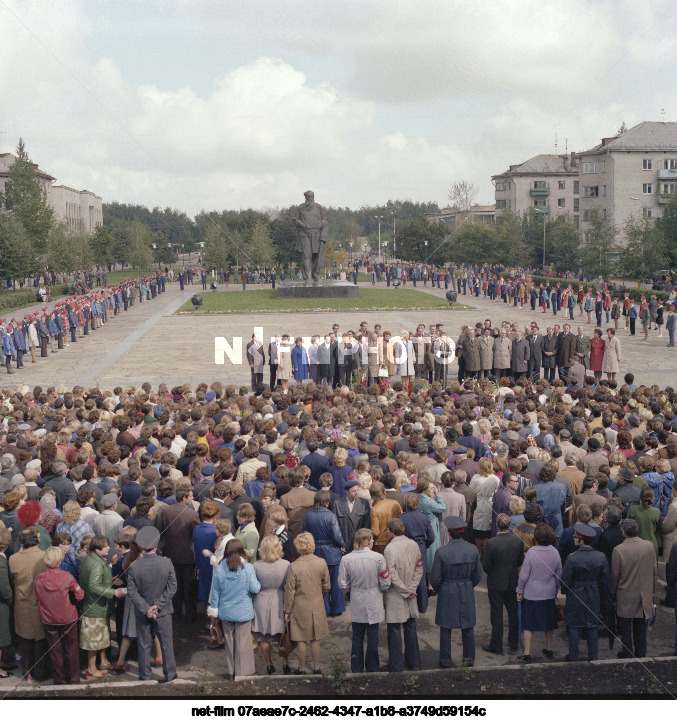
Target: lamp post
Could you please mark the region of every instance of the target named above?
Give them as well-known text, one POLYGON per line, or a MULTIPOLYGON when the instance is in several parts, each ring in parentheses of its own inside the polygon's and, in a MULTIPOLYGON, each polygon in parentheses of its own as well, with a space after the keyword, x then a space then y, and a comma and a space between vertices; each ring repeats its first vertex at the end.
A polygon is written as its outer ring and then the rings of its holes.
POLYGON ((426 256, 424 260, 424 263, 427 262, 427 249, 429 241, 427 240, 424 241, 425 249, 425 254, 426 256))
POLYGON ((350 261, 352 267, 352 257, 353 245, 353 241, 351 241, 349 242, 350 248, 350 261))
POLYGON ((392 216, 393 216, 393 255, 396 259, 396 215, 394 211, 390 211, 392 216))
POLYGON ((384 216, 382 215, 378 215, 374 217, 378 219, 378 235, 379 257, 382 262, 383 258, 381 248, 381 220, 382 220, 384 216))
POLYGON ((387 261, 387 250, 388 242, 384 240, 383 244, 385 260, 386 263, 387 261))

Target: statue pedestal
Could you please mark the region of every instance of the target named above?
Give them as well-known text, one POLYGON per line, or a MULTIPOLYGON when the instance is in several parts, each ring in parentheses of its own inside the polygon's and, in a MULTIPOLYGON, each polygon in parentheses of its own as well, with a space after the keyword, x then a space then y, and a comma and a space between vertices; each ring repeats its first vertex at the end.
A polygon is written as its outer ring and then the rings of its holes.
POLYGON ((278 293, 280 297, 287 298, 328 298, 351 297, 360 297, 360 293, 359 286, 353 284, 346 281, 332 280, 324 280, 314 281, 283 281, 278 284, 278 293))

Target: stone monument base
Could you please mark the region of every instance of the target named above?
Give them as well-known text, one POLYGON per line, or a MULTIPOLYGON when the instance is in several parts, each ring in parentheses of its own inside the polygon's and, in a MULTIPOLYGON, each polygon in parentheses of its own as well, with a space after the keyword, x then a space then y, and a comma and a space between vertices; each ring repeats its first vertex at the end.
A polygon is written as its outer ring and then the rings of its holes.
POLYGON ((280 297, 287 298, 328 298, 351 297, 360 297, 360 291, 358 286, 346 281, 332 280, 322 280, 316 281, 283 281, 278 284, 278 293, 280 297))

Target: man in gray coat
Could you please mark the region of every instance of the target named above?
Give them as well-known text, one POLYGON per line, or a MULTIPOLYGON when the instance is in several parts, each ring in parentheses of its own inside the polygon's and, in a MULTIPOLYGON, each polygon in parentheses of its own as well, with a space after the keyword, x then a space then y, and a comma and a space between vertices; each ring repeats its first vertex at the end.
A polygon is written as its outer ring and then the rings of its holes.
POLYGON ((467 666, 473 666, 475 657, 474 627, 476 622, 474 588, 482 579, 482 566, 477 548, 462 539, 466 524, 463 519, 456 517, 448 517, 445 522, 450 536, 449 544, 436 550, 431 575, 431 586, 438 594, 435 622, 440 628, 439 666, 448 669, 451 665, 451 629, 460 628, 462 632, 463 664, 467 666))
POLYGON ((176 578, 172 562, 168 559, 157 556, 156 550, 160 540, 159 531, 154 526, 147 526, 138 531, 136 542, 142 550, 142 556, 129 566, 128 577, 128 596, 134 608, 137 632, 139 676, 140 680, 148 680, 152 679, 150 660, 153 624, 162 650, 164 682, 169 682, 177 677, 173 645, 172 616, 173 611, 172 600, 177 588, 176 578))
POLYGON ((513 340, 511 352, 511 368, 515 380, 518 380, 526 375, 528 371, 530 355, 529 342, 523 336, 522 332, 517 329, 515 339, 513 340))
POLYGON ((385 617, 387 625, 388 645, 389 656, 387 670, 393 672, 402 672, 405 664, 409 670, 420 670, 420 656, 416 626, 416 619, 419 615, 416 597, 416 590, 423 576, 423 564, 419 547, 415 540, 405 537, 405 525, 398 517, 387 521, 387 530, 390 541, 384 551, 386 566, 390 576, 390 586, 385 593, 385 617), (402 649, 402 631, 404 631, 404 663, 402 649))

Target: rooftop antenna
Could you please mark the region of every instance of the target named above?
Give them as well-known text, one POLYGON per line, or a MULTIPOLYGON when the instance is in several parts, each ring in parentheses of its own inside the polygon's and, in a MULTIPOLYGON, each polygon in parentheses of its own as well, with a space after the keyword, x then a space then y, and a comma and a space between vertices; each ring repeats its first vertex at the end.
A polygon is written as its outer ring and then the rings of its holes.
POLYGON ((555 139, 555 154, 557 154, 558 146, 557 134, 556 132, 555 139))
POLYGON ((565 138, 565 154, 569 155, 568 154, 568 138, 565 138))
POLYGON ((661 110, 662 121, 664 120, 665 114, 665 110, 663 107, 661 110))

